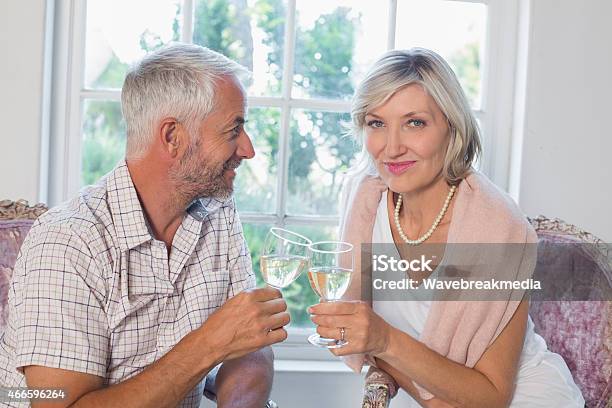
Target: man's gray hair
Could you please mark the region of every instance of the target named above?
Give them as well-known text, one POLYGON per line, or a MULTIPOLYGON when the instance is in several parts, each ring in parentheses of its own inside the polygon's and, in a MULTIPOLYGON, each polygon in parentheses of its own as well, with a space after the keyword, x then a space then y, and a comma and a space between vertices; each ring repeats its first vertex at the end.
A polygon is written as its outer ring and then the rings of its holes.
POLYGON ((174 43, 147 55, 130 69, 125 79, 121 94, 122 111, 127 125, 127 137, 126 158, 135 159, 142 157, 151 144, 155 129, 161 119, 168 117, 173 117, 186 126, 192 138, 197 135, 200 123, 211 113, 215 105, 215 94, 216 82, 222 77, 230 75, 238 78, 248 72, 245 68, 221 54, 198 45, 174 43))

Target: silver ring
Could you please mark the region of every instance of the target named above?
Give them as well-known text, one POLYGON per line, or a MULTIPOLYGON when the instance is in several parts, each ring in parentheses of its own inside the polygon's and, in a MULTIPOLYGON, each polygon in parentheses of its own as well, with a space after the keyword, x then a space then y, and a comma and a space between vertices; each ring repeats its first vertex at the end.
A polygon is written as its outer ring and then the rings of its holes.
POLYGON ((345 329, 346 328, 343 327, 339 328, 340 332, 340 341, 343 342, 345 341, 345 329))

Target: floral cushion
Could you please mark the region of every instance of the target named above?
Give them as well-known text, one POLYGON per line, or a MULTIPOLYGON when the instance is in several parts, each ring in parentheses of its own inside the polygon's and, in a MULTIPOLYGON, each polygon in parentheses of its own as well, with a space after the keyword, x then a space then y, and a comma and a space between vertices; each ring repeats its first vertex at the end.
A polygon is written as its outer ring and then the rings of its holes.
POLYGON ((562 356, 566 362, 584 396, 587 407, 606 407, 612 397, 611 375, 612 371, 612 301, 607 301, 612 279, 612 269, 607 246, 592 235, 562 221, 539 217, 531 221, 539 236, 538 263, 536 274, 547 282, 556 282, 556 300, 564 297, 561 291, 570 289, 581 300, 531 301, 530 313, 537 332, 545 339, 550 350, 562 356))
POLYGON ((16 220, 0 220, 0 332, 3 332, 8 315, 7 305, 8 301, 8 291, 14 265, 21 245, 34 220, 26 219, 20 219, 16 220))

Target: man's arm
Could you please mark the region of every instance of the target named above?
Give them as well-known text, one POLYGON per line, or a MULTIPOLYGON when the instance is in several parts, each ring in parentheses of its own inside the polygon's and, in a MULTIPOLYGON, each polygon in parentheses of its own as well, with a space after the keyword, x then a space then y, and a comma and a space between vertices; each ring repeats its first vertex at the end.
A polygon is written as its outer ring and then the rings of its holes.
POLYGON ((109 407, 120 406, 124 408, 135 407, 175 407, 215 364, 219 358, 213 350, 207 348, 205 341, 194 331, 186 336, 168 353, 139 374, 125 381, 103 389, 103 377, 67 370, 36 366, 28 366, 24 368, 27 383, 29 388, 60 388, 65 390, 67 398, 60 403, 32 402, 32 408, 55 407, 109 407))
MULTIPOLYGON (((122 407, 157 408, 174 407, 180 403, 188 392, 216 365, 224 360, 231 367, 233 360, 285 339, 287 334, 283 327, 289 323, 289 315, 286 311, 286 304, 278 290, 270 288, 243 291, 227 302, 207 319, 204 325, 185 336, 179 343, 162 358, 137 375, 123 382, 104 388, 102 378, 98 376, 53 368, 32 365, 23 368, 29 388, 63 388, 68 397, 59 403, 33 402, 32 408, 61 407, 122 407)), ((220 382, 223 394, 231 394, 222 383, 224 374, 220 371, 220 382)), ((268 362, 266 370, 271 366, 268 362)))
POLYGON ((274 356, 270 346, 237 359, 229 361, 223 363, 216 377, 217 405, 220 408, 238 408, 253 407, 260 408, 264 407, 269 397, 272 385, 274 372, 273 367, 274 356))

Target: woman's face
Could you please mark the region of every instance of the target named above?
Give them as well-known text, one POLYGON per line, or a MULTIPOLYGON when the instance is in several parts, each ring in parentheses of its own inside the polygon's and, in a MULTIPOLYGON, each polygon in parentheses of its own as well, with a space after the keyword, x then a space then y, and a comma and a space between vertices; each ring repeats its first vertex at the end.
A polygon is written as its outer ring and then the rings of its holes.
POLYGON ((416 192, 442 180, 441 173, 449 140, 449 130, 447 119, 431 96, 427 94, 421 85, 412 84, 402 88, 383 104, 368 112, 365 117, 365 140, 366 148, 373 159, 381 177, 392 191, 404 193, 416 192))

